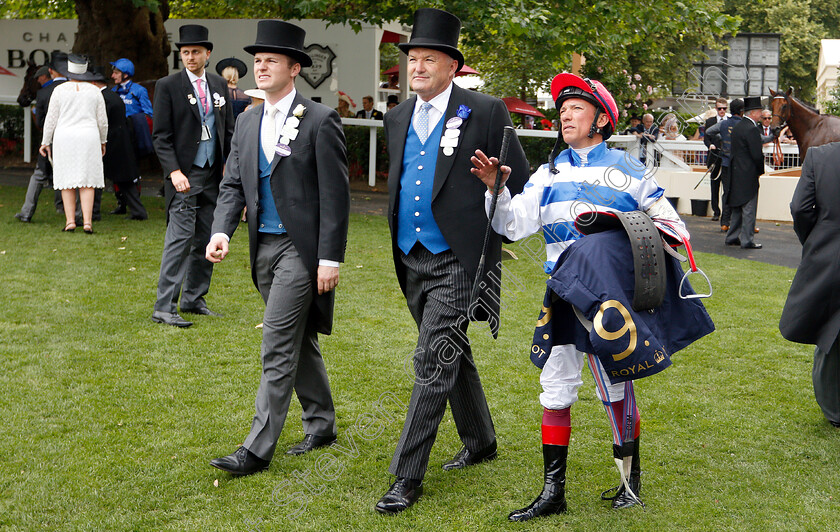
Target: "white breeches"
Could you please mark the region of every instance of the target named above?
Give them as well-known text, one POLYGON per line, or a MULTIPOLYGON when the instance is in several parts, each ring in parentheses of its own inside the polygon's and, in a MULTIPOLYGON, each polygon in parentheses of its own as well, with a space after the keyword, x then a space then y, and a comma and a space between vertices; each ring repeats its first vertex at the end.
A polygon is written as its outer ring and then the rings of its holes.
MULTIPOLYGON (((561 410, 569 407, 578 400, 578 389, 582 384, 582 371, 584 366, 585 354, 577 350, 574 345, 568 344, 553 347, 540 376, 540 381, 543 391, 540 395, 540 402, 543 407, 554 410, 561 410)), ((615 384, 606 384, 608 398, 602 397, 601 389, 596 385, 596 394, 601 401, 613 402, 622 400, 624 396, 625 382, 615 384)), ((610 382, 602 366, 595 356, 591 359, 595 361, 594 368, 590 363, 590 371, 599 373, 601 382, 606 383, 610 382)))

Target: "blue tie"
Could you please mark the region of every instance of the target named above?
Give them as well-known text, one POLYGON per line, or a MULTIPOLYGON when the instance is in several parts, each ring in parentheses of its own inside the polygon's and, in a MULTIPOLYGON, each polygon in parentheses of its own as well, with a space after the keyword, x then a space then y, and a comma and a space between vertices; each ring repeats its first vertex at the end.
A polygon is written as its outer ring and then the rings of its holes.
POLYGON ((431 104, 427 102, 422 103, 418 112, 417 123, 417 133, 421 143, 425 143, 429 135, 428 128, 429 130, 429 109, 431 108, 431 104))

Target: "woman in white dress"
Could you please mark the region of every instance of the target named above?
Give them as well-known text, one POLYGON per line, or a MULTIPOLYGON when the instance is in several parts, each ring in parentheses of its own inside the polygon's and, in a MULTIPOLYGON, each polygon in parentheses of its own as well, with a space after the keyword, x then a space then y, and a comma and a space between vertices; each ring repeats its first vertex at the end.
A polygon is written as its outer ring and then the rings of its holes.
POLYGON ((66 75, 69 81, 59 86, 53 91, 45 121, 40 153, 52 159, 54 188, 61 190, 66 220, 64 231, 73 231, 76 227, 75 217, 76 189, 79 189, 85 233, 92 234, 92 216, 95 188, 104 188, 103 159, 108 127, 104 100, 98 88, 87 82, 94 76, 88 71, 86 58, 72 53, 68 59, 66 75))

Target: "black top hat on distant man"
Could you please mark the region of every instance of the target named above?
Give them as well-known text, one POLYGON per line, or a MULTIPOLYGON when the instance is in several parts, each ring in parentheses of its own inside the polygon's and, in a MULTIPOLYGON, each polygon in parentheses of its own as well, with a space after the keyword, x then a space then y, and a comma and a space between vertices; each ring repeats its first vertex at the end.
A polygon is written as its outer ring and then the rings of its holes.
POLYGON ((312 61, 309 55, 304 51, 305 30, 293 24, 277 20, 263 20, 258 22, 257 33, 255 44, 243 47, 245 51, 254 55, 261 52, 282 54, 291 57, 300 63, 301 67, 308 67, 312 65, 312 61))
POLYGON ((180 49, 182 46, 203 46, 209 51, 213 51, 213 43, 209 41, 209 31, 207 27, 195 24, 189 24, 183 25, 179 28, 179 41, 174 44, 180 49))
POLYGON ((464 55, 457 49, 461 26, 460 20, 457 16, 442 10, 431 8, 421 8, 414 13, 414 23, 410 39, 407 43, 401 43, 397 46, 405 53, 414 48, 426 48, 440 51, 449 55, 459 63, 456 72, 461 70, 464 64, 464 55))
POLYGON ((744 100, 744 112, 747 112, 751 110, 758 109, 762 109, 763 107, 761 101, 761 97, 746 97, 744 100))

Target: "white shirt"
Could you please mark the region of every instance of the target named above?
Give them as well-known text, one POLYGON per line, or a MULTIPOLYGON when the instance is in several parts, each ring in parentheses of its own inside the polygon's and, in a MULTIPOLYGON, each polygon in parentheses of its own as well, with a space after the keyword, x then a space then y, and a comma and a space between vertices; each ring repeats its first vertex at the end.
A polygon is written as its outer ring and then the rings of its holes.
MULTIPOLYGON (((446 89, 428 102, 432 107, 428 110, 429 120, 428 133, 430 134, 436 126, 439 120, 445 116, 452 90, 452 83, 450 82, 446 89)), ((412 121, 413 127, 417 129, 418 112, 421 105, 425 102, 418 96, 415 105, 412 121)))
POLYGON ((274 119, 274 132, 269 132, 261 128, 261 136, 264 154, 269 161, 273 161, 274 155, 273 146, 277 144, 282 127, 290 111, 290 109, 296 95, 296 89, 293 88, 291 92, 273 105, 266 100, 264 102, 263 119, 261 123, 266 124, 265 118, 269 115, 271 108, 277 109, 274 119), (272 150, 266 151, 264 146, 271 146, 272 150))
POLYGON ((205 94, 205 96, 208 107, 212 107, 213 103, 209 90, 209 87, 206 80, 206 70, 202 72, 202 74, 200 77, 195 75, 190 71, 186 70, 188 77, 192 86, 193 86, 196 97, 199 98, 199 94, 197 86, 197 81, 199 80, 203 83, 202 88, 205 94))

